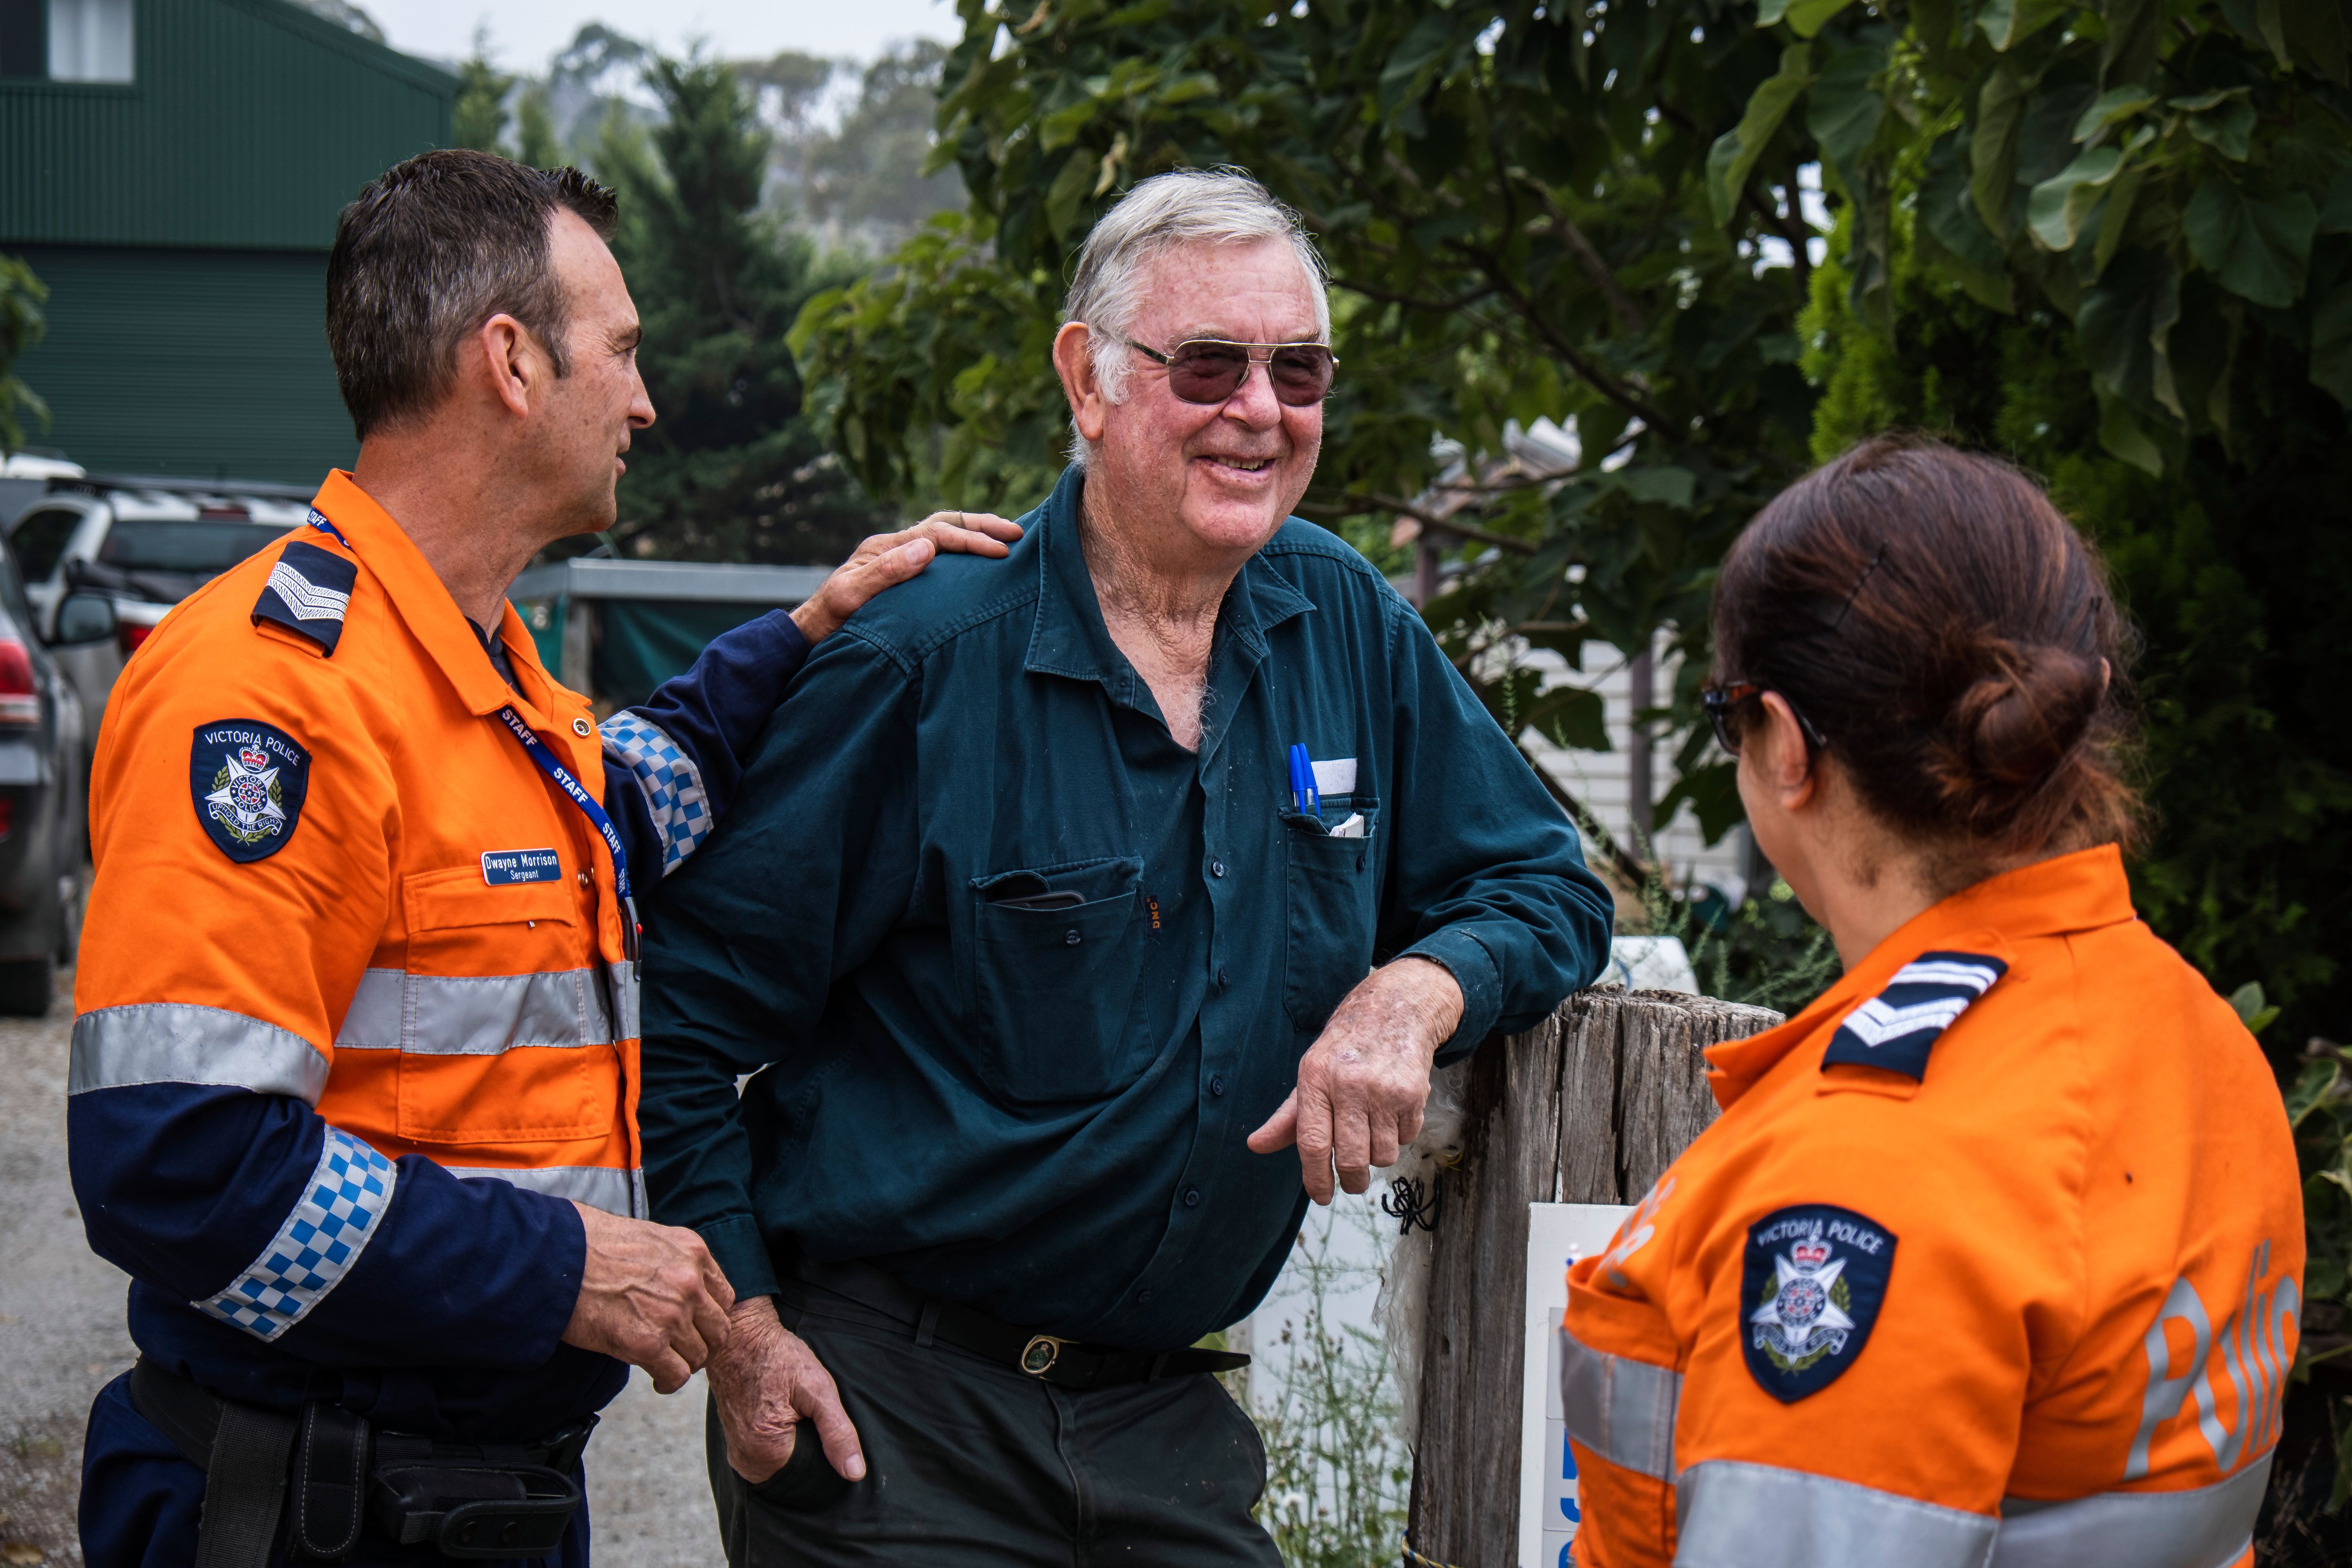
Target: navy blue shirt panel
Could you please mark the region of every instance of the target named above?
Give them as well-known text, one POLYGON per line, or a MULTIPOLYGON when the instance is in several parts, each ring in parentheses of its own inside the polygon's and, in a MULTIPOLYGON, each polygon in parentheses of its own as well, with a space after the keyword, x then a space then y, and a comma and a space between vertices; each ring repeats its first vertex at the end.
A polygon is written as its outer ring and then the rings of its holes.
POLYGON ((642 1128, 656 1216, 700 1230, 740 1294, 774 1289, 776 1256, 869 1258, 914 1287, 1057 1334, 1147 1347, 1183 1345, 1249 1311, 1276 1274, 1305 1205, 1296 1154, 1251 1155, 1244 1140, 1278 1107, 1334 1005, 1376 963, 1411 952, 1444 964, 1461 983, 1465 1011, 1447 1057, 1542 1016, 1605 961, 1612 902, 1583 865, 1575 832, 1413 614, 1360 556, 1327 532, 1294 520, 1238 575, 1218 617, 1198 753, 1174 743, 1148 689, 1107 635, 1076 535, 1076 475, 1067 476, 1004 563, 950 557, 868 605, 815 651, 760 744, 731 812, 648 911, 642 1128), (1286 779, 1291 743, 1333 767, 1318 814, 1297 812, 1286 779))

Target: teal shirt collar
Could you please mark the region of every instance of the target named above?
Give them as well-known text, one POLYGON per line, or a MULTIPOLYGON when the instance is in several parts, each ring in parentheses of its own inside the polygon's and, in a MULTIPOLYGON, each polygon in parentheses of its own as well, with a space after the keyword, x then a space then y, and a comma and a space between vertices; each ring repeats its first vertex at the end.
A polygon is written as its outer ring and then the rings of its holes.
MULTIPOLYGON (((1157 714, 1148 688, 1108 633, 1082 548, 1078 521, 1084 486, 1083 469, 1067 468, 1032 523, 1038 532, 1039 593, 1024 671, 1099 683, 1114 704, 1157 714)), ((1222 605, 1209 672, 1213 715, 1230 716, 1267 648, 1266 632, 1287 619, 1315 610, 1315 603, 1272 567, 1262 551, 1246 560, 1222 605)), ((1203 735, 1201 754, 1204 761, 1215 752, 1223 725, 1214 721, 1203 735)))

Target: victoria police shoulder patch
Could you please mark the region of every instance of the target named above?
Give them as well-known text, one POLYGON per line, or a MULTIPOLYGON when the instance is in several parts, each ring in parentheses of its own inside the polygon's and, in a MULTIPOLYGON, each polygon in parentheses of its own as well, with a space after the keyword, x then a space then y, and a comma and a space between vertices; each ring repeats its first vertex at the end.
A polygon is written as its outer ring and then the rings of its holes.
POLYGON ((1823 1068, 1843 1063, 1877 1067, 1923 1081, 1930 1052, 1937 1040, 1972 1004, 2004 975, 2009 964, 1995 956, 1958 952, 1927 952, 1906 964, 1894 974, 1881 993, 1847 1014, 1824 1054, 1823 1068))
POLYGON ((1749 1226, 1744 1253, 1738 1329, 1747 1366, 1762 1390, 1787 1405, 1819 1392, 1844 1373, 1862 1353, 1883 1305, 1897 1238, 1891 1231, 1854 1211, 1822 1204, 1778 1209, 1749 1226))
POLYGON ((310 754, 279 729, 256 720, 226 719, 196 727, 192 745, 190 780, 194 809, 199 822, 216 847, 234 862, 247 863, 265 858, 284 847, 295 831, 307 795, 310 754))
POLYGON ((325 549, 298 541, 285 545, 250 615, 254 623, 271 622, 291 630, 319 646, 324 657, 332 657, 340 639, 356 577, 356 563, 325 549))

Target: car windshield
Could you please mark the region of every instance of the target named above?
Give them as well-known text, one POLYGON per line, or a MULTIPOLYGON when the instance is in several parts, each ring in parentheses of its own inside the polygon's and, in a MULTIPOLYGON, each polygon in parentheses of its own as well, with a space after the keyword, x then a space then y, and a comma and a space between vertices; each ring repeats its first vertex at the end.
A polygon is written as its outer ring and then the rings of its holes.
POLYGON ((157 571, 213 576, 236 564, 280 535, 284 530, 269 525, 234 521, 197 521, 117 520, 110 529, 97 557, 101 563, 128 571, 157 571))

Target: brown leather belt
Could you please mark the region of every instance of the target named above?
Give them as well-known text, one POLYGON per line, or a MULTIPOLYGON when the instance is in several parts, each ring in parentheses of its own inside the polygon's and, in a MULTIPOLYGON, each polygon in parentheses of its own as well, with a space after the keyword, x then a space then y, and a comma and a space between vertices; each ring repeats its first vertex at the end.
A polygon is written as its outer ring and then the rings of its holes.
POLYGON ((820 1262, 802 1258, 790 1269, 794 1279, 884 1314, 910 1328, 917 1346, 943 1342, 1064 1388, 1092 1390, 1175 1376, 1229 1372, 1249 1365, 1247 1354, 1195 1349, 1150 1352, 1083 1342, 1011 1325, 967 1307, 913 1290, 880 1269, 860 1261, 820 1262))

